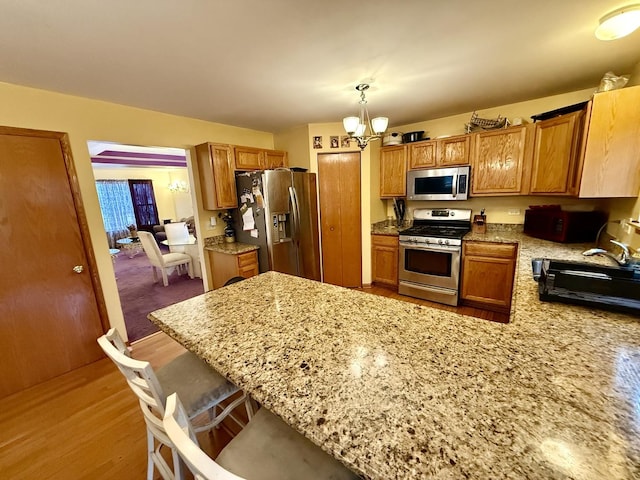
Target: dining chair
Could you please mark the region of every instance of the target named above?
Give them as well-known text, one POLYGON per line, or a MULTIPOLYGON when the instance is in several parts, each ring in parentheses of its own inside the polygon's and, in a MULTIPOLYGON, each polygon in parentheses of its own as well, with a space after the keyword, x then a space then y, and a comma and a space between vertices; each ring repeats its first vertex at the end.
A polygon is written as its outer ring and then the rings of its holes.
POLYGON ((189 240, 189 233, 186 222, 176 222, 170 223, 164 225, 170 252, 185 253, 185 245, 189 240))
POLYGON ((244 429, 229 442, 214 461, 200 447, 194 430, 178 394, 173 393, 168 397, 163 420, 165 431, 181 458, 197 480, 329 480, 358 479, 358 476, 263 407, 259 409, 244 429))
POLYGON ((165 480, 183 479, 183 469, 174 445, 165 432, 163 421, 167 397, 166 393, 178 393, 185 401, 185 414, 191 422, 198 421, 195 431, 206 431, 218 426, 227 416, 244 428, 245 423, 231 412, 244 402, 249 420, 253 417, 253 408, 250 397, 248 396, 191 352, 185 352, 154 372, 149 362, 135 359, 130 356, 129 350, 116 330, 112 328, 97 340, 106 355, 113 361, 124 376, 130 388, 138 398, 147 429, 147 451, 148 455, 147 480, 153 480, 155 468, 165 480), (171 448, 173 469, 168 465, 161 452, 163 446, 171 448), (226 400, 230 401, 224 408, 220 403, 226 400), (240 392, 239 398, 230 398, 240 392))
POLYGON ((164 287, 168 286, 168 276, 167 269, 175 267, 179 269, 182 266, 186 266, 189 277, 194 279, 192 260, 190 256, 184 253, 172 252, 163 255, 154 237, 151 233, 139 230, 138 234, 144 250, 152 266, 153 272, 154 283, 158 281, 157 270, 159 269, 162 276, 164 287))

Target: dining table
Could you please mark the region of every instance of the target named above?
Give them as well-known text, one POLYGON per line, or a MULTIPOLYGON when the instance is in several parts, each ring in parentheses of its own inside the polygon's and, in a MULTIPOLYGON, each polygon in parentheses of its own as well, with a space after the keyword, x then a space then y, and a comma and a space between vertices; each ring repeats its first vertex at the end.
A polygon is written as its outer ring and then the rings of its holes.
POLYGON ((149 313, 149 317, 160 329, 252 396, 255 400, 363 478, 380 480, 425 478, 446 479, 561 479, 640 478, 640 399, 638 363, 638 326, 631 321, 612 326, 605 319, 582 332, 579 318, 536 318, 531 313, 504 325, 447 311, 275 272, 268 272, 149 313))

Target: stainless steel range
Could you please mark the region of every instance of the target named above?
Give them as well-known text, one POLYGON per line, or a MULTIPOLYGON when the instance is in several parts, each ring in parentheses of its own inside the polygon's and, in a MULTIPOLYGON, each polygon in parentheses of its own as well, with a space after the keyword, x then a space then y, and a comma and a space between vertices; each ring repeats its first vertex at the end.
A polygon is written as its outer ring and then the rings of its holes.
POLYGON ((415 209, 413 226, 400 232, 399 239, 399 293, 449 305, 458 305, 458 293, 462 238, 471 230, 471 209, 415 209))

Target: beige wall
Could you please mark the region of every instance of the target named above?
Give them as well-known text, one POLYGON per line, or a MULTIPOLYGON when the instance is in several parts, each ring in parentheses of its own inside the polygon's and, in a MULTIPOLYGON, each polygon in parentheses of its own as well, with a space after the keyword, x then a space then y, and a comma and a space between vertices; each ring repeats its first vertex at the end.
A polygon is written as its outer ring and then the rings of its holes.
POLYGON ((309 142, 309 125, 303 125, 288 130, 284 132, 279 133, 274 136, 274 149, 283 150, 288 152, 289 167, 300 167, 310 169, 309 142))
MULTIPOLYGON (((110 321, 122 334, 126 333, 106 237, 103 226, 95 187, 93 170, 87 147, 88 140, 114 142, 133 145, 187 148, 191 158, 195 158, 194 145, 211 141, 273 149, 273 134, 234 127, 105 102, 4 83, 0 83, 0 125, 46 130, 68 132, 82 196, 87 213, 91 239, 98 263, 98 270, 107 306, 110 321)), ((216 214, 199 208, 195 213, 203 232, 210 216, 216 214)), ((201 205, 199 183, 191 177, 192 193, 197 205, 201 205)), ((218 230, 209 230, 205 236, 215 234, 218 230)))

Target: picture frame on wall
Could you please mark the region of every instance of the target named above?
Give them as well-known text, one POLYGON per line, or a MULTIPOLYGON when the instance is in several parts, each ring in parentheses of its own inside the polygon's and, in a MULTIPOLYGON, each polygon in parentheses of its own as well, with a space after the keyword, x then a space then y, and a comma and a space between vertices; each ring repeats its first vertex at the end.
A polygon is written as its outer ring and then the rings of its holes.
POLYGON ((342 136, 341 137, 341 148, 350 148, 350 137, 346 135, 342 136))
POLYGON ((333 148, 339 148, 339 137, 337 136, 330 136, 330 147, 333 148))
POLYGON ((322 149, 322 136, 314 136, 313 139, 313 148, 316 149, 322 149))

